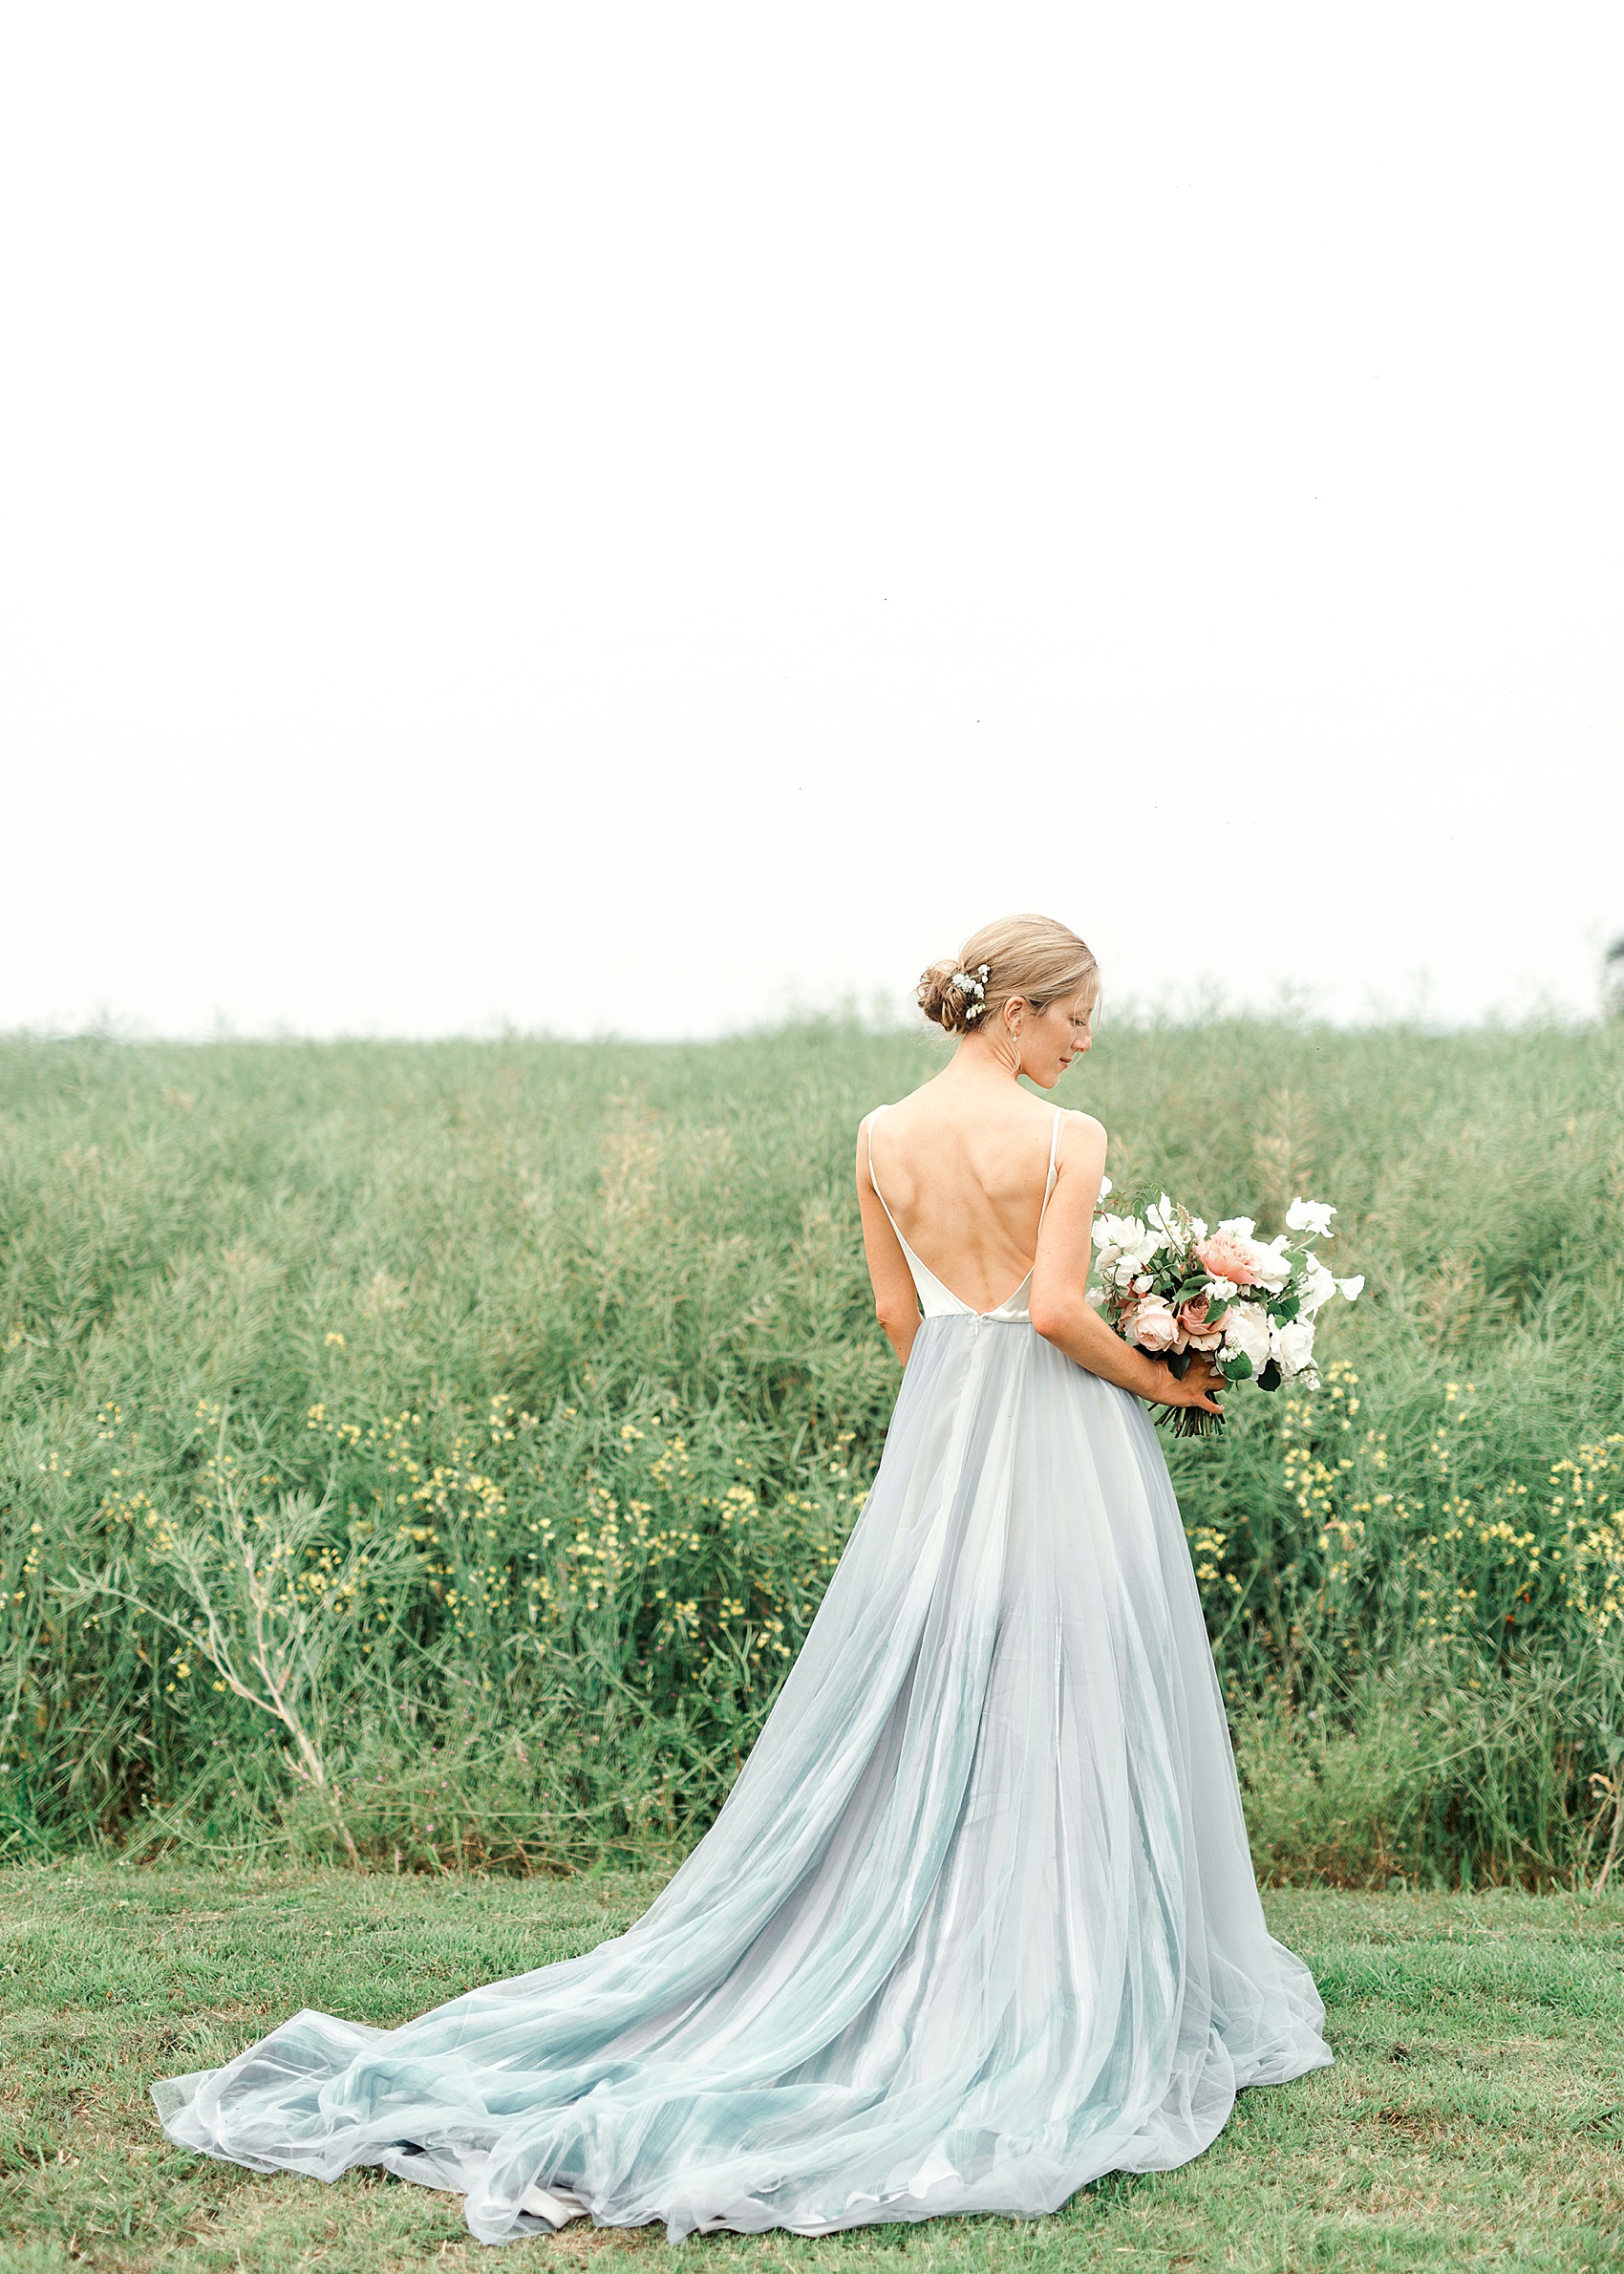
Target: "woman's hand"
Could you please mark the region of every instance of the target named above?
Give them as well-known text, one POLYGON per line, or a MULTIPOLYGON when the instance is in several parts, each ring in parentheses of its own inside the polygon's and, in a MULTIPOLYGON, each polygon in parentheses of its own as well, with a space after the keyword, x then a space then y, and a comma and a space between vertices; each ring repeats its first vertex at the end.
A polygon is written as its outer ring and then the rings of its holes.
POLYGON ((1193 1407, 1217 1415, 1221 1414, 1218 1396, 1225 1381, 1207 1355, 1198 1353, 1193 1356, 1182 1380, 1176 1380, 1165 1366, 1160 1369, 1165 1374, 1165 1385, 1157 1392, 1155 1402, 1176 1408, 1193 1407))

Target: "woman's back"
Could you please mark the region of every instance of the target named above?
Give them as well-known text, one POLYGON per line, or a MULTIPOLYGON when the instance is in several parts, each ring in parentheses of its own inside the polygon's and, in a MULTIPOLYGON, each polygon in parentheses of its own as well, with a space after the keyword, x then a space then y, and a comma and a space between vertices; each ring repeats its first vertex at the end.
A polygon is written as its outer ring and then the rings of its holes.
POLYGON ((1056 1111, 1012 1084, 999 1094, 959 1090, 937 1080, 869 1118, 866 1134, 873 1184, 904 1240, 935 1277, 974 1311, 988 1311, 1006 1301, 1033 1267, 1056 1136, 1056 1111))

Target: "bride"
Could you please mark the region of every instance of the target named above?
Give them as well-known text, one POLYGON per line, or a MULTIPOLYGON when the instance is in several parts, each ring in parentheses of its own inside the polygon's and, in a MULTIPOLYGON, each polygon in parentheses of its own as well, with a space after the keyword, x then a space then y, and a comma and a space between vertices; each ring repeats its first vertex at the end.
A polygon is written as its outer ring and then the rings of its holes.
POLYGON ((1221 1702, 1179 1512, 1143 1400, 1216 1409, 1214 1376, 1198 1361, 1181 1382, 1113 1335, 1084 1298, 1106 1132, 1087 1115, 1044 1107, 1015 1078, 1048 1090, 1090 1044, 1098 970, 1083 941, 1054 920, 1020 916, 989 926, 920 982, 921 1007, 958 1042, 941 1073, 862 1126, 856 1179, 878 1317, 905 1369, 879 1474, 797 1663, 717 1820, 638 1923, 585 1956, 474 1990, 392 2031, 303 2011, 220 2070, 166 2081, 154 2093, 172 2140, 255 2168, 333 2177, 366 2163, 461 2195, 474 2236, 497 2243, 588 2213, 600 2224, 816 2232, 959 2213, 1046 2214, 1104 2172, 1169 2169, 1200 2154, 1225 2124, 1239 2088, 1292 2079, 1331 2060, 1309 1972, 1269 1936, 1255 1888, 1221 1702))

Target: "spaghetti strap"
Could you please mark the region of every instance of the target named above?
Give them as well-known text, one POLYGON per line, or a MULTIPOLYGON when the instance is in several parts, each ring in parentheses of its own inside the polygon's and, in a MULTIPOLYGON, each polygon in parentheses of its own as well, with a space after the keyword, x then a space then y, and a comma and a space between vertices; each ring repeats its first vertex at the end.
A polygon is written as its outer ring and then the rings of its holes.
POLYGON ((1053 1121, 1051 1142, 1044 1197, 1040 1210, 1038 1230, 1040 1234, 1049 1199, 1052 1195, 1057 1174, 1058 1142, 1063 1108, 1056 1107, 1053 1121))
MULTIPOLYGON (((887 1109, 884 1104, 872 1109, 864 1125, 868 1164, 871 1182, 873 1184, 873 1170, 871 1139, 873 1122, 887 1109)), ((877 1183, 874 1188, 878 1196, 877 1183)))
POLYGON ((894 1233, 907 1251, 907 1244, 877 1183, 874 1172, 871 1140, 873 1121, 887 1108, 883 1105, 873 1109, 865 1125, 866 1149, 871 1187, 879 1199, 894 1233))

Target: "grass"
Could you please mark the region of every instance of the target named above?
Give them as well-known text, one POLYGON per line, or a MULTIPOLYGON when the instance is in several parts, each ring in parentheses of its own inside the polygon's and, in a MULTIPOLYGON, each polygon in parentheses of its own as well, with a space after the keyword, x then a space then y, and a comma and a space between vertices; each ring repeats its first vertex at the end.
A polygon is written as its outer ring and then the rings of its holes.
MULTIPOLYGON (((896 1382, 865 1280, 850 1177, 857 1120, 939 1062, 929 1038, 824 1023, 708 1045, 0 1042, 0 1857, 175 1854, 245 1862, 358 1856, 383 1868, 553 1871, 669 1861, 711 1817, 803 1635, 877 1462, 896 1382)), ((1296 1191, 1337 1203, 1336 1268, 1368 1275, 1366 1295, 1326 1323, 1327 1387, 1315 1400, 1239 1396, 1223 1440, 1168 1447, 1238 1748, 1260 1874, 1365 1887, 1594 1883, 1624 1815, 1624 1026, 1455 1035, 1218 1019, 1186 1027, 1111 1025, 1058 1094, 1105 1119, 1119 1185, 1159 1180, 1211 1218, 1239 1212, 1273 1226, 1296 1191)))
MULTIPOLYGON (((1048 2220, 953 2220, 825 2239, 696 2237, 681 2247, 682 2263, 716 2269, 831 2268, 908 2258, 926 2269, 1222 2268, 1262 2274, 1500 2265, 1574 2273, 1614 2265, 1624 2248, 1624 1899, 1285 1891, 1268 1899, 1271 1925, 1312 1963, 1327 2001, 1336 2067, 1290 2086, 1245 2094, 1214 2149, 1174 2174, 1102 2180, 1048 2220)), ((629 1874, 559 1881, 358 1875, 331 1870, 199 1874, 170 1865, 135 1869, 85 1860, 2 1873, 4 2084, 0 2091, 0 2268, 11 2274, 183 2268, 189 2274, 337 2266, 352 2274, 433 2263, 438 2268, 487 2263, 464 2232, 457 2199, 359 2173, 330 2188, 289 2176, 261 2177, 183 2155, 161 2138, 146 2094, 151 2078, 216 2062, 303 2004, 389 2025, 483 1980, 573 1954, 629 1923, 659 1882, 629 1874)), ((516 2249, 600 2274, 675 2258, 659 2228, 625 2233, 576 2226, 516 2249)))

